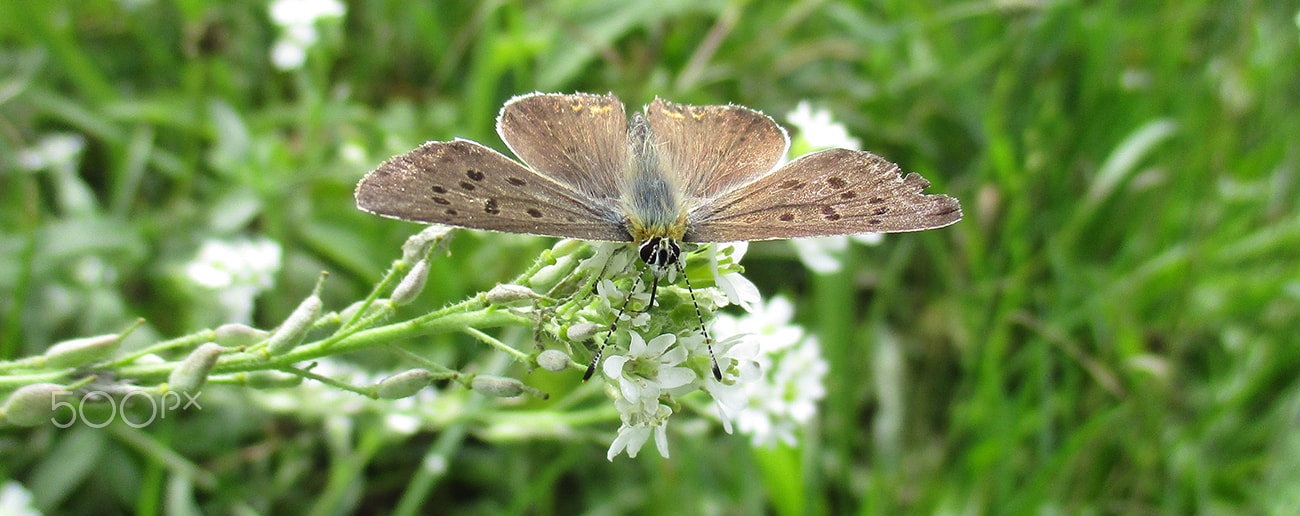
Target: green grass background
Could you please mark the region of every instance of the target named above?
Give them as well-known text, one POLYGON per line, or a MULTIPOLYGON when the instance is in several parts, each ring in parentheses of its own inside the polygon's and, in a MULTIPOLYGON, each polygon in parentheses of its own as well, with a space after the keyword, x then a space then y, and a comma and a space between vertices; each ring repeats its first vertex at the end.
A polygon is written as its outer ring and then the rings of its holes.
MULTIPOLYGON (((133 433, 122 429, 0 428, 0 474, 22 481, 48 513, 350 513, 422 506, 425 513, 1002 514, 1294 514, 1300 507, 1300 35, 1297 5, 1288 2, 934 1, 768 1, 352 2, 344 20, 321 25, 321 38, 302 71, 280 72, 268 63, 276 33, 263 2, 17 1, 0 5, 0 357, 33 355, 60 339, 119 330, 138 316, 148 319, 143 336, 170 337, 214 325, 211 302, 185 284, 181 269, 206 238, 264 234, 286 247, 277 288, 259 298, 256 323, 273 327, 309 292, 320 269, 332 272, 324 298, 335 309, 364 296, 417 226, 365 215, 353 209, 352 186, 371 167, 428 139, 470 138, 504 149, 492 128, 504 100, 530 91, 612 91, 633 106, 658 96, 693 104, 734 102, 780 116, 805 99, 832 111, 865 145, 962 200, 966 219, 942 231, 887 237, 879 247, 854 247, 845 271, 825 277, 802 271, 784 243, 756 245, 744 262, 765 296, 784 292, 795 300, 798 321, 818 336, 831 367, 819 416, 796 447, 757 449, 716 429, 671 433, 671 460, 647 450, 637 460, 603 458, 616 421, 582 429, 574 435, 492 438, 472 419, 402 437, 383 432, 379 417, 355 419, 348 431, 240 405, 237 399, 133 433), (51 133, 80 133, 88 144, 77 167, 65 174, 24 172, 15 153, 51 133), (431 446, 445 453, 445 471, 419 468, 431 446)), ((548 242, 481 234, 460 236, 414 311, 463 298, 516 275, 548 242)), ((481 353, 467 338, 431 338, 426 349, 481 353)), ((385 372, 400 366, 364 356, 351 358, 385 372)))

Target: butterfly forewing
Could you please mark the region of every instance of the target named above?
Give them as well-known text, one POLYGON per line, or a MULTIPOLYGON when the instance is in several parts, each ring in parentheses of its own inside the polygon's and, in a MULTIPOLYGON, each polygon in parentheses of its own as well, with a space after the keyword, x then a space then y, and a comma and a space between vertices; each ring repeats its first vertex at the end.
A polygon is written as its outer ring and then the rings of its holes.
POLYGON ((772 170, 785 154, 788 146, 788 136, 773 120, 759 112, 740 106, 731 105, 697 106, 678 104, 656 98, 646 109, 646 118, 654 134, 661 157, 665 158, 668 173, 677 181, 689 204, 694 199, 710 199, 755 179, 772 170))
POLYGON ((408 153, 392 158, 364 177, 357 186, 355 196, 358 207, 369 212, 400 219, 507 232, 610 241, 627 241, 629 237, 621 224, 622 216, 612 201, 589 198, 524 167, 500 153, 472 141, 459 139, 449 142, 429 142, 408 153))
POLYGON ((832 149, 803 156, 759 179, 725 194, 713 201, 693 209, 688 218, 687 241, 712 242, 777 239, 876 232, 908 232, 943 227, 960 220, 962 213, 957 199, 943 195, 924 195, 921 191, 931 185, 918 174, 901 175, 898 166, 869 152, 841 149, 832 149))
POLYGON ((535 170, 574 190, 594 199, 616 198, 618 182, 628 164, 627 118, 623 104, 614 95, 570 94, 535 94, 515 97, 503 107, 497 121, 498 133, 516 156, 535 170))

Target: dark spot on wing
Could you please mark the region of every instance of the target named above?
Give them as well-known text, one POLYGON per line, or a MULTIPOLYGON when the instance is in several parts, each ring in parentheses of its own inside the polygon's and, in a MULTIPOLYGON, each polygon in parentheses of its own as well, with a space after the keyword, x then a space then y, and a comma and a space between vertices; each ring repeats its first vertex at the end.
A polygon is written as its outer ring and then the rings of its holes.
POLYGON ((778 219, 785 222, 792 222, 795 218, 795 214, 786 212, 780 215, 778 219))
POLYGON ((804 183, 798 180, 793 179, 789 179, 780 183, 779 187, 784 189, 795 190, 801 188, 806 185, 804 183))
POLYGON ((879 207, 873 211, 873 215, 883 215, 889 211, 889 207, 879 207))
POLYGON ((468 169, 466 172, 466 176, 470 179, 474 181, 482 181, 485 177, 484 173, 475 169, 468 169))
POLYGON ((447 205, 451 204, 451 202, 445 198, 439 197, 432 197, 433 202, 443 205, 447 205))
POLYGON ((872 225, 877 225, 881 224, 881 220, 879 219, 869 219, 867 222, 872 225))
POLYGON ((840 193, 840 198, 844 200, 848 200, 852 199, 856 197, 856 193, 854 191, 851 190, 840 193))
POLYGON ((535 218, 540 218, 542 217, 542 213, 538 210, 534 208, 528 208, 526 211, 529 215, 535 218))
POLYGON ((432 187, 431 185, 431 190, 436 193, 442 194, 447 193, 447 191, 444 187, 437 185, 433 185, 432 187))
POLYGON ((832 176, 827 179, 827 183, 831 185, 834 188, 839 189, 843 188, 847 186, 847 182, 843 179, 837 176, 832 176))
POLYGON ((484 207, 484 211, 489 214, 496 215, 500 213, 500 210, 497 201, 490 198, 485 201, 484 207))
POLYGON ((475 185, 471 183, 464 181, 463 181, 459 183, 459 186, 465 190, 469 191, 473 191, 475 189, 475 185))
POLYGON ((884 199, 880 197, 874 197, 867 201, 871 204, 879 204, 884 202, 884 199))
POLYGON ((454 209, 446 209, 444 213, 449 216, 453 217, 458 215, 458 211, 454 209))
POLYGON ((824 218, 829 221, 836 221, 842 218, 842 216, 836 212, 832 206, 828 205, 822 205, 821 212, 824 218))
POLYGON ((527 183, 522 179, 515 177, 507 177, 507 182, 515 186, 523 186, 527 183))

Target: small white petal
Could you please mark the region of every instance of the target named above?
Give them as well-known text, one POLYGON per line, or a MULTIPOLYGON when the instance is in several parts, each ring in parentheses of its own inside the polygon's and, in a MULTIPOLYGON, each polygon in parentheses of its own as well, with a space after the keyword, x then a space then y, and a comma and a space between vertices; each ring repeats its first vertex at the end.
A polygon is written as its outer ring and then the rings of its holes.
POLYGON ((642 354, 638 354, 638 356, 655 357, 662 356, 667 348, 677 340, 675 334, 663 334, 654 338, 647 344, 646 348, 642 354))
POLYGON ((641 394, 642 394, 639 383, 634 379, 624 377, 619 380, 620 391, 625 399, 632 403, 636 403, 642 398, 641 394))
POLYGON ((603 371, 608 378, 616 379, 621 377, 624 366, 629 359, 628 357, 620 355, 616 355, 607 357, 603 365, 603 371))
POLYGON ((663 458, 669 458, 668 443, 666 433, 666 422, 656 426, 654 431, 656 446, 659 452, 663 458))
POLYGON ((631 342, 629 345, 628 355, 634 357, 646 356, 647 343, 639 333, 635 332, 630 332, 631 342))
POLYGON ((670 389, 682 386, 694 381, 697 377, 696 372, 684 367, 673 367, 666 369, 661 369, 658 374, 659 386, 663 389, 670 389))

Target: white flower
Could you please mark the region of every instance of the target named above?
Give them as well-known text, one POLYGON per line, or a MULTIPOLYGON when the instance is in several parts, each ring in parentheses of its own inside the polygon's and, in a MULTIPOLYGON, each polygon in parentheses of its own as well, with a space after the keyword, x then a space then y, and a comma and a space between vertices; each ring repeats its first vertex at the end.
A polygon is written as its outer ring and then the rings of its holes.
POLYGON ((837 272, 842 268, 843 253, 848 249, 849 242, 856 242, 868 245, 878 245, 883 239, 883 233, 863 233, 849 236, 833 236, 795 239, 790 241, 794 247, 799 258, 804 265, 815 273, 826 274, 837 272))
POLYGON ((345 6, 337 0, 276 0, 270 7, 270 16, 272 21, 281 28, 281 36, 273 46, 271 56, 273 64, 279 69, 288 70, 300 68, 305 61, 308 50, 319 40, 315 24, 320 19, 343 17, 346 12, 345 6))
MULTIPOLYGON (((751 371, 761 369, 762 373, 746 379, 745 367, 734 385, 705 381, 705 387, 715 398, 720 416, 726 427, 728 419, 734 419, 741 432, 750 434, 753 444, 770 446, 779 440, 794 444, 796 430, 815 415, 817 401, 826 395, 822 381, 829 367, 821 355, 817 341, 791 322, 794 305, 779 295, 740 319, 722 314, 714 328, 715 335, 730 337, 742 334, 753 334, 740 342, 752 340, 759 344, 751 371)), ((734 353, 738 355, 745 352, 742 347, 734 353)))
POLYGON ((653 431, 655 438, 656 446, 662 457, 669 458, 669 453, 667 445, 666 428, 667 419, 672 413, 671 407, 655 402, 656 408, 652 414, 643 419, 639 418, 631 423, 626 421, 620 426, 617 436, 607 452, 607 460, 613 461, 613 457, 626 450, 630 458, 635 458, 641 447, 648 439, 653 431))
POLYGON ((251 319, 254 296, 274 285, 274 278, 281 266, 281 247, 276 243, 263 237, 256 240, 241 239, 229 241, 209 240, 204 243, 194 261, 187 265, 186 272, 191 280, 200 286, 217 291, 219 303, 228 310, 229 322, 249 323, 251 319))
POLYGON ((719 257, 720 252, 730 247, 729 255, 733 263, 738 263, 747 251, 748 242, 735 242, 723 244, 713 247, 710 256, 710 267, 715 280, 715 284, 726 294, 726 300, 741 307, 747 311, 751 311, 755 304, 761 302, 761 295, 756 286, 750 281, 738 272, 719 273, 719 257))
POLYGON ((659 335, 648 342, 637 332, 630 332, 631 340, 627 355, 614 355, 605 359, 603 371, 606 376, 618 384, 620 397, 614 402, 623 423, 607 454, 609 460, 625 449, 633 459, 653 431, 660 454, 667 458, 666 422, 673 410, 660 402, 660 396, 666 391, 691 384, 697 377, 694 371, 680 365, 689 355, 684 347, 675 345, 677 338, 672 334, 659 335))
POLYGON ((694 381, 696 377, 695 371, 679 365, 687 359, 687 350, 681 346, 673 346, 677 339, 673 334, 659 335, 648 342, 637 332, 629 332, 631 339, 627 355, 612 355, 605 359, 603 370, 607 377, 617 382, 623 399, 635 405, 643 400, 658 400, 663 390, 676 388, 694 381))
POLYGON ((43 137, 33 146, 19 151, 16 156, 19 166, 25 170, 32 171, 49 168, 54 169, 67 169, 75 167, 78 160, 85 146, 84 138, 80 135, 69 133, 55 133, 43 137))
POLYGON ((860 140, 850 136, 845 126, 834 121, 830 112, 824 109, 813 110, 810 103, 806 100, 801 100, 793 111, 787 114, 787 121, 798 129, 798 136, 814 149, 843 148, 860 150, 861 146, 860 140))
POLYGON ((16 481, 9 480, 0 485, 0 514, 16 516, 40 516, 40 511, 35 508, 31 492, 22 484, 16 481))

